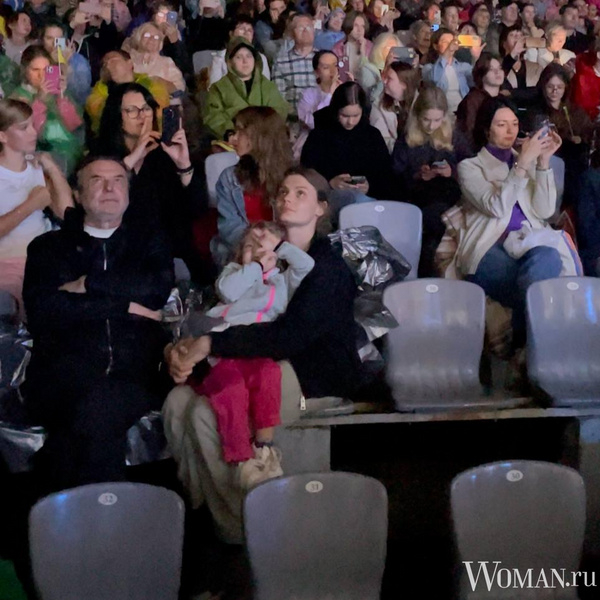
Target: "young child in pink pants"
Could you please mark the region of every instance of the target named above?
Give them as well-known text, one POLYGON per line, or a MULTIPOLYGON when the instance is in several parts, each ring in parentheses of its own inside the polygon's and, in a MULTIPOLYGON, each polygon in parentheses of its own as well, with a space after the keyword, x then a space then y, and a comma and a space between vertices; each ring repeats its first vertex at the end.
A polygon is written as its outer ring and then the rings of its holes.
MULTIPOLYGON (((190 384, 198 394, 206 396, 215 412, 225 461, 239 464, 240 481, 243 487, 249 488, 264 480, 282 475, 280 451, 273 447, 274 427, 280 423, 281 387, 281 374, 279 365, 271 359, 209 359, 213 368, 200 384, 192 380, 190 384)), ((209 311, 206 316, 224 319, 224 327, 272 321, 285 312, 291 296, 314 265, 314 260, 306 253, 290 243, 281 240, 284 234, 279 226, 270 222, 259 222, 250 226, 242 238, 234 260, 226 266, 217 280, 216 289, 222 303, 209 311), (282 271, 277 266, 279 261, 285 261, 289 267, 282 271)))

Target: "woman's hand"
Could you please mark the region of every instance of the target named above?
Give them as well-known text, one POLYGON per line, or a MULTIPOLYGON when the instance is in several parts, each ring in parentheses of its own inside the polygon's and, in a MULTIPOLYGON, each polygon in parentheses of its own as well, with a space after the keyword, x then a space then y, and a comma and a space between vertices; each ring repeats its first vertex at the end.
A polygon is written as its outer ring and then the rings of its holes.
POLYGON ((541 154, 543 143, 546 138, 542 137, 545 130, 543 127, 534 134, 523 141, 518 160, 518 166, 526 171, 528 171, 533 164, 541 154))
POLYGON ((512 58, 517 61, 517 60, 520 61, 520 57, 521 55, 525 50, 525 42, 523 38, 520 38, 515 44, 512 51, 510 52, 512 58))
POLYGON ((169 145, 161 142, 161 146, 163 150, 173 161, 178 169, 186 169, 191 165, 187 140, 185 132, 183 128, 180 128, 173 136, 169 145))
POLYGON ((389 31, 393 32, 393 24, 394 20, 400 17, 400 12, 395 9, 389 9, 386 13, 380 20, 380 24, 384 27, 386 27, 389 31))
POLYGON ((556 153, 562 144, 562 140, 556 131, 551 128, 547 137, 543 138, 541 150, 538 160, 538 167, 544 170, 549 168, 549 162, 551 157, 556 153))
POLYGON ((76 293, 81 294, 86 293, 85 283, 86 277, 85 275, 73 281, 65 283, 58 288, 61 291, 66 291, 72 293, 76 293))
POLYGON ((124 162, 129 169, 133 169, 137 164, 142 162, 148 153, 152 151, 158 147, 158 141, 160 138, 160 133, 156 131, 152 131, 152 117, 145 120, 140 136, 136 145, 132 152, 124 159, 124 162))
POLYGON ((357 189, 357 186, 349 183, 351 176, 350 174, 342 174, 335 177, 329 181, 331 187, 336 190, 353 190, 357 189))
POLYGON ((431 167, 430 170, 434 175, 435 176, 439 176, 443 177, 448 178, 452 176, 452 171, 451 167, 448 163, 443 167, 431 167))
POLYGON ((70 28, 74 29, 79 26, 83 25, 87 25, 90 21, 90 15, 79 10, 76 10, 72 17, 70 21, 70 28))
POLYGON ((438 173, 426 164, 421 166, 419 173, 417 174, 417 178, 421 178, 424 181, 429 181, 437 177, 438 173))
POLYGON ((173 44, 179 41, 179 32, 176 26, 171 24, 165 21, 160 28, 163 33, 168 40, 173 44))
POLYGON ((446 62, 451 62, 453 59, 456 52, 459 48, 459 44, 456 36, 450 43, 445 51, 441 56, 445 59, 446 62))
POLYGON ((483 51, 486 46, 486 43, 481 44, 481 42, 478 46, 474 46, 470 47, 470 52, 473 62, 476 62, 480 57, 483 51))
POLYGON ((211 346, 211 340, 210 336, 203 336, 196 339, 192 338, 188 338, 181 340, 175 345, 169 344, 165 349, 165 359, 169 367, 169 373, 176 383, 184 383, 191 374, 196 364, 203 360, 210 354, 211 346))
POLYGON ((153 310, 146 307, 138 303, 134 302, 130 302, 128 310, 128 313, 150 319, 155 321, 160 322, 162 318, 160 310, 153 310))

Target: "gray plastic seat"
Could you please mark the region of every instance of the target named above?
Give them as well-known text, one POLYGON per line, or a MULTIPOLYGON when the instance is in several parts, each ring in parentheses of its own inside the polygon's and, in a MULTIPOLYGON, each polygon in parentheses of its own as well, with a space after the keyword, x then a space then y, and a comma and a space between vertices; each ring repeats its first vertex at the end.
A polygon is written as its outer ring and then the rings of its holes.
POLYGON ((339 218, 340 229, 369 225, 377 227, 385 239, 404 256, 411 266, 411 270, 406 280, 416 279, 421 250, 422 234, 422 211, 417 207, 408 203, 393 201, 375 201, 371 202, 348 205, 341 210, 339 218))
POLYGON ((42 600, 177 600, 179 592, 183 537, 184 504, 174 492, 150 485, 129 483, 107 483, 84 486, 48 496, 37 503, 30 513, 30 547, 34 579, 42 600))
POLYGON ((594 403, 600 403, 600 279, 584 277, 564 277, 537 282, 531 285, 527 294, 528 336, 528 371, 530 379, 551 396, 554 406, 570 406, 594 403))
POLYGON ((485 319, 485 294, 479 286, 463 281, 440 279, 420 279, 415 281, 403 282, 391 285, 384 291, 383 302, 398 322, 398 326, 386 335, 386 379, 390 386, 397 410, 406 411, 421 409, 445 409, 494 404, 493 398, 482 397, 482 387, 479 380, 479 366, 484 341, 485 319))
MULTIPOLYGON (((455 476, 451 486, 452 517, 461 573, 461 599, 482 599, 513 598, 520 600, 550 598, 578 598, 571 586, 561 589, 530 589, 498 588, 496 579, 490 577, 493 590, 489 592, 482 572, 474 590, 464 561, 473 561, 470 567, 475 578, 480 568, 480 561, 488 561, 487 569, 491 577, 495 561, 500 561, 499 569, 518 569, 523 578, 531 568, 535 586, 542 568, 550 578, 551 569, 565 569, 571 582, 570 572, 578 570, 585 532, 586 510, 586 497, 583 479, 574 469, 555 464, 533 461, 506 461, 479 466, 455 476)), ((506 585, 506 574, 501 580, 501 584, 506 585)))
POLYGON ((331 472, 305 474, 275 479, 256 487, 247 495, 244 505, 244 515, 247 544, 255 585, 254 600, 375 600, 379 598, 386 553, 388 496, 383 485, 375 479, 351 473, 331 472))
POLYGON ((14 296, 7 291, 3 290, 0 290, 0 317, 7 317, 11 318, 16 316, 18 312, 18 307, 17 302, 14 296))
POLYGON ((238 155, 234 152, 221 152, 219 153, 211 154, 206 158, 205 167, 207 187, 209 198, 209 206, 216 207, 217 203, 216 190, 216 184, 222 172, 227 168, 236 164, 239 160, 238 155))

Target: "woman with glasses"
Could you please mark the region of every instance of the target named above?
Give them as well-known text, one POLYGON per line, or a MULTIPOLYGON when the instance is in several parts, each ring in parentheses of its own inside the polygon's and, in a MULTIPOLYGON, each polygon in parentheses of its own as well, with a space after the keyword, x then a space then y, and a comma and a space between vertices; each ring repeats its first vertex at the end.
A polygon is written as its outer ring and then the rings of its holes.
MULTIPOLYGON (((42 46, 29 46, 23 53, 21 64, 22 84, 13 91, 11 97, 27 103, 33 110, 33 123, 38 133, 37 150, 49 152, 54 160, 61 168, 67 177, 72 173, 83 152, 84 131, 81 110, 67 91, 67 82, 66 73, 61 74, 60 78, 51 82, 50 77, 46 70, 51 64, 51 57, 42 46)), ((54 67, 58 72, 58 65, 54 67)))
POLYGON ((164 35, 153 23, 146 23, 135 30, 132 36, 130 53, 135 73, 142 73, 162 80, 171 95, 180 95, 185 91, 186 85, 182 73, 171 58, 164 56, 160 54, 163 47, 164 35))
POLYGON ((565 67, 555 63, 551 63, 543 70, 538 83, 538 102, 528 111, 524 125, 524 129, 529 132, 539 128, 544 121, 549 121, 562 140, 562 145, 556 154, 565 161, 565 181, 564 204, 574 204, 578 196, 578 182, 586 167, 593 126, 589 117, 585 111, 571 101, 570 86, 570 76, 565 67))
POLYGON ((130 185, 130 204, 125 216, 126 221, 132 225, 146 227, 149 231, 158 229, 165 232, 170 240, 174 255, 185 261, 194 279, 202 277, 198 259, 192 247, 192 220, 206 205, 202 174, 196 173, 190 161, 188 145, 185 133, 181 125, 168 144, 163 142, 158 127, 157 103, 146 88, 136 83, 126 83, 115 86, 110 92, 103 112, 98 140, 94 153, 106 156, 116 156, 122 159, 131 174, 130 185))

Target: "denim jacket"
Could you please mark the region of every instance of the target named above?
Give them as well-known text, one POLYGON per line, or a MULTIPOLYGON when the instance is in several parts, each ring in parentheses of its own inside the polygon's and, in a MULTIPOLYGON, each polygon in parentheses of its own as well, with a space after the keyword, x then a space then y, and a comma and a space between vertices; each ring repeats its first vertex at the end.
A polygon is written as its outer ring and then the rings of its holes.
POLYGON ((224 170, 220 176, 216 185, 218 220, 218 235, 211 240, 210 246, 213 257, 217 266, 222 267, 227 263, 233 251, 249 224, 245 208, 243 190, 235 173, 235 165, 224 170))
MULTIPOLYGON (((431 81, 446 93, 448 89, 448 82, 445 74, 445 70, 447 63, 444 58, 440 57, 432 64, 427 64, 423 66, 422 75, 424 81, 431 81)), ((473 84, 472 77, 472 65, 455 60, 452 63, 458 79, 461 97, 463 98, 466 96, 473 84)))

